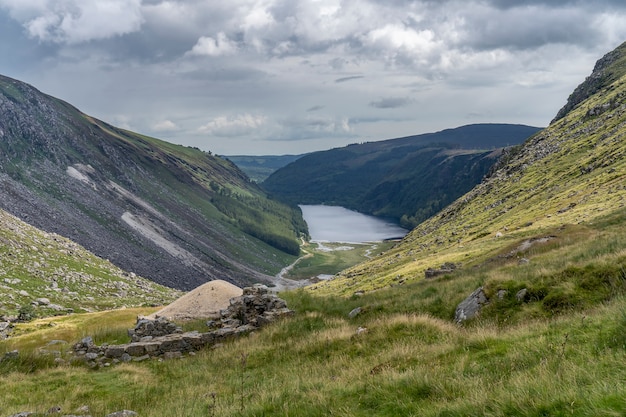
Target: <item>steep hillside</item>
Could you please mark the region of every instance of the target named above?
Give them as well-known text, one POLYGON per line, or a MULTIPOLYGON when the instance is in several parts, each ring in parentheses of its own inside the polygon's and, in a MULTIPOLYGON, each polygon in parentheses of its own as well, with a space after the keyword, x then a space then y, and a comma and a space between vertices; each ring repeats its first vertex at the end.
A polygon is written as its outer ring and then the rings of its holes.
POLYGON ((277 170, 302 157, 304 155, 270 155, 256 156, 235 155, 231 156, 226 156, 226 158, 234 163, 254 181, 258 183, 261 183, 277 170))
POLYGON ((26 315, 25 319, 37 317, 134 306, 165 305, 180 296, 179 292, 159 285, 146 279, 121 270, 109 262, 93 255, 77 244, 61 236, 36 229, 4 211, 0 209, 0 292, 2 296, 0 300, 0 317, 26 315))
MULTIPOLYGON (((438 214, 417 227, 395 248, 382 256, 342 273, 337 280, 317 286, 321 290, 349 293, 357 289, 369 289, 381 287, 400 280, 406 282, 423 280, 426 268, 437 268, 446 261, 467 268, 481 265, 494 259, 517 259, 527 252, 530 243, 547 236, 551 239, 566 235, 564 231, 571 227, 592 227, 599 217, 613 215, 613 221, 621 221, 626 201, 626 145, 623 138, 626 133, 626 68, 623 64, 626 48, 623 44, 609 55, 613 64, 602 67, 603 73, 610 73, 613 81, 582 101, 549 127, 527 140, 524 145, 510 152, 500 163, 498 168, 486 180, 438 214)), ((616 242, 616 253, 622 250, 616 242)), ((598 62, 608 62, 605 57, 598 62)))
POLYGON ((211 279, 224 279, 240 285, 270 278, 298 253, 298 236, 307 230, 298 211, 272 201, 232 163, 197 149, 174 145, 117 128, 83 114, 69 104, 41 93, 32 87, 12 79, 0 76, 0 207, 43 230, 65 236, 127 271, 131 271, 162 284, 181 289, 190 289, 211 279))
POLYGON ((339 205, 365 213, 397 219, 404 227, 413 227, 440 210, 479 183, 499 157, 502 147, 518 144, 540 129, 528 126, 514 125, 483 124, 465 126, 435 133, 390 140, 360 144, 309 154, 275 172, 263 183, 263 187, 275 197, 294 204, 320 204, 339 205))

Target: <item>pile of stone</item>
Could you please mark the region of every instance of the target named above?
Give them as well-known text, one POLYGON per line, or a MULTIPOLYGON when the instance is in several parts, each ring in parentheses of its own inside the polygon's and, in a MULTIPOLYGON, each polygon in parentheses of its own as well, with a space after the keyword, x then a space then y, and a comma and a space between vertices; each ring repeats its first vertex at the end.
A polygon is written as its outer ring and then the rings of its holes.
POLYGON ((209 331, 202 333, 196 331, 184 333, 180 328, 162 316, 155 319, 138 318, 135 328, 130 330, 131 343, 119 345, 96 345, 91 337, 86 337, 73 347, 74 355, 86 361, 90 367, 109 366, 114 363, 145 360, 156 357, 166 359, 179 358, 187 354, 193 354, 200 349, 218 344, 228 339, 251 332, 277 320, 282 317, 293 315, 293 311, 287 308, 286 302, 272 293, 263 285, 244 288, 243 295, 231 299, 229 307, 220 311, 219 319, 208 321, 209 331))
POLYGON ((461 266, 453 263, 448 262, 443 264, 440 268, 427 268, 424 273, 426 279, 431 279, 443 275, 450 274, 457 270, 461 266))

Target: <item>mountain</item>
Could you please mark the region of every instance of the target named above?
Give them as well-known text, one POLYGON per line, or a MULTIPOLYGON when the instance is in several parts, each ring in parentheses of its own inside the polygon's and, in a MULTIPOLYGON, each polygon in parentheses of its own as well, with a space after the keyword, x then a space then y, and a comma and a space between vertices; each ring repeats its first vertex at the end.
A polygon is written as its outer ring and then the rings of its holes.
MULTIPOLYGON (((528 255, 532 243, 545 238, 556 241, 555 245, 580 244, 581 235, 601 248, 602 240, 598 237, 624 224, 626 197, 626 144, 623 139, 626 131, 626 42, 597 62, 592 75, 575 91, 587 91, 572 98, 549 127, 531 137, 521 146, 508 153, 485 180, 436 215, 418 226, 395 248, 379 257, 341 273, 340 278, 318 287, 341 292, 384 286, 397 280, 422 280, 428 268, 437 269, 442 264, 478 267, 495 260, 517 260, 528 255), (605 80, 591 89, 587 88, 590 80, 605 80)), ((615 265, 620 266, 623 259, 618 256, 623 247, 619 239, 613 241, 609 250, 615 265)), ((554 275, 539 277, 536 280, 567 282, 560 277, 563 271, 555 271, 554 275)), ((580 261, 588 258, 581 254, 580 261)), ((559 288, 566 293, 571 289, 559 288)))
POLYGON ((257 156, 234 155, 224 157, 234 163, 255 182, 260 183, 269 177, 275 171, 302 157, 304 155, 269 155, 257 156))
POLYGON ((267 281, 299 253, 298 238, 307 230, 299 211, 266 198, 265 193, 231 162, 195 148, 176 145, 118 128, 84 114, 67 103, 44 94, 23 82, 0 76, 0 208, 45 231, 68 237, 95 254, 124 269, 171 287, 187 290, 213 279, 224 279, 239 285, 260 281, 267 281))
POLYGON ((325 204, 342 206, 368 214, 396 219, 405 227, 413 227, 442 209, 481 181, 500 156, 504 147, 515 145, 537 132, 539 128, 521 125, 493 124, 475 124, 438 132, 382 141, 365 143, 308 154, 273 173, 261 185, 275 198, 294 204, 325 204))

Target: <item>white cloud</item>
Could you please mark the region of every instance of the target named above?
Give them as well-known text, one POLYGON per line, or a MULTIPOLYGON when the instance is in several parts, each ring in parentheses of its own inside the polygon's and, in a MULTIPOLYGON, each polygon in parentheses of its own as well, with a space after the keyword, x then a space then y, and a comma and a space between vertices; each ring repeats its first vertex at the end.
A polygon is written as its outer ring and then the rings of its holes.
POLYGON ((198 133, 216 136, 244 136, 250 134, 264 126, 267 122, 267 118, 261 115, 241 114, 243 115, 229 116, 220 116, 212 120, 198 129, 198 133))
POLYGON ((178 130, 179 128, 175 123, 169 120, 164 120, 157 123, 153 126, 153 130, 156 132, 169 132, 178 130))
POLYGON ((143 18, 141 12, 141 0, 65 0, 61 1, 49 0, 0 0, 0 7, 7 9, 12 17, 23 25, 30 36, 46 42, 67 43, 71 44, 112 37, 138 31, 143 23, 143 18))
POLYGON ((267 142, 274 144, 276 152, 308 151, 353 142, 355 138, 371 140, 421 133, 461 125, 469 113, 484 115, 471 121, 506 122, 546 125, 576 86, 592 71, 594 61, 626 39, 625 2, 565 0, 242 0, 216 1, 194 0, 0 0, 0 21, 10 23, 0 27, 1 73, 32 83, 41 90, 71 102, 89 114, 132 130, 167 133, 167 140, 206 146, 225 154, 238 147, 265 151, 267 142))
POLYGON ((204 55, 209 56, 216 56, 234 54, 238 48, 236 42, 231 41, 224 32, 219 32, 216 38, 210 37, 200 37, 196 44, 189 52, 190 55, 196 55, 200 56, 204 55))

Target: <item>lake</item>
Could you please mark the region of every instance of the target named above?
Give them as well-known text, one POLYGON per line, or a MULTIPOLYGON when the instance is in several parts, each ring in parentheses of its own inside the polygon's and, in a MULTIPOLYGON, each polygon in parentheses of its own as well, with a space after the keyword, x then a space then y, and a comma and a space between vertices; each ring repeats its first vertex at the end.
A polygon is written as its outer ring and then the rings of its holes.
POLYGON ((372 216, 366 215, 338 206, 314 205, 300 205, 304 219, 307 223, 312 242, 339 242, 354 243, 375 242, 393 238, 403 237, 408 231, 394 223, 372 216))

